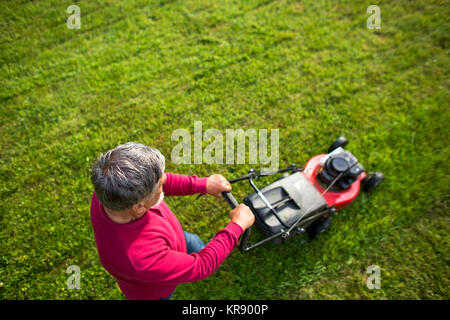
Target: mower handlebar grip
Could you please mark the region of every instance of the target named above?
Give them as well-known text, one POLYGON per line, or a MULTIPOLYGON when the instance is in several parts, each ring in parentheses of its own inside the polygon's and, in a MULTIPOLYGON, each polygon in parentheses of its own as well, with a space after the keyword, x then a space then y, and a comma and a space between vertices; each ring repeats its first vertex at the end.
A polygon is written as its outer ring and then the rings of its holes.
POLYGON ((224 191, 224 192, 221 193, 222 195, 228 203, 232 209, 236 208, 239 204, 232 194, 229 192, 224 191))
MULTIPOLYGON (((250 235, 251 229, 251 227, 245 230, 240 243, 239 246, 239 250, 243 253, 247 251, 247 243, 250 235)), ((229 192, 222 192, 222 195, 228 203, 232 209, 236 208, 239 204, 232 194, 229 192)))

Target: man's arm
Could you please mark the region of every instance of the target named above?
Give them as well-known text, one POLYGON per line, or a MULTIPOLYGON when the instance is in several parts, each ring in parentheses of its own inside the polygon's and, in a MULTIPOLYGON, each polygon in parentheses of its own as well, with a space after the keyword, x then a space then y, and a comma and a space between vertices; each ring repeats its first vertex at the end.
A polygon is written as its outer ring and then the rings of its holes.
POLYGON ((136 270, 135 276, 138 280, 151 283, 166 284, 176 284, 184 282, 192 282, 201 280, 206 278, 216 271, 219 266, 236 246, 242 233, 254 223, 254 216, 250 209, 243 204, 241 204, 229 212, 230 221, 225 228, 221 229, 209 243, 200 252, 189 254, 173 250, 168 246, 164 237, 156 237, 157 243, 142 243, 136 250, 136 255, 133 255, 132 262, 136 270), (160 248, 157 250, 148 250, 148 248, 160 248), (147 251, 142 249, 147 247, 147 251))
POLYGON ((163 186, 163 191, 165 195, 172 196, 177 196, 192 195, 198 193, 206 194, 206 190, 207 178, 200 178, 196 176, 189 176, 171 173, 166 173, 167 178, 163 186))
POLYGON ((188 176, 170 173, 166 173, 167 177, 166 181, 163 187, 164 194, 177 196, 190 195, 198 193, 205 194, 207 193, 216 197, 221 197, 221 192, 226 191, 231 191, 231 186, 229 182, 222 175, 216 174, 209 176, 210 177, 199 178, 196 176, 188 176))
MULTIPOLYGON (((237 244, 240 236, 243 232, 243 228, 234 222, 229 222, 227 226, 219 231, 215 236, 200 252, 189 254, 170 249, 167 245, 159 251, 148 256, 142 256, 133 262, 137 271, 135 275, 138 280, 151 283, 166 284, 174 284, 198 281, 206 278, 213 274, 237 244)), ((144 253, 146 251, 139 251, 144 253)))

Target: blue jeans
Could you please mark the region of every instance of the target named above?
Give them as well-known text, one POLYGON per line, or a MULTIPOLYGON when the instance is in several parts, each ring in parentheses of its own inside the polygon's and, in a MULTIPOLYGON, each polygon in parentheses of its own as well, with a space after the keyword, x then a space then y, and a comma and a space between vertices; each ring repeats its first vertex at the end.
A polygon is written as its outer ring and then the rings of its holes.
MULTIPOLYGON (((184 230, 185 241, 186 239, 187 253, 189 254, 198 252, 203 249, 205 245, 198 235, 185 231, 184 230)), ((159 300, 170 300, 173 295, 174 291, 166 298, 162 298, 159 300)))
POLYGON ((185 240, 186 238, 187 252, 188 254, 195 253, 201 251, 205 246, 205 245, 198 235, 185 231, 184 230, 185 240))

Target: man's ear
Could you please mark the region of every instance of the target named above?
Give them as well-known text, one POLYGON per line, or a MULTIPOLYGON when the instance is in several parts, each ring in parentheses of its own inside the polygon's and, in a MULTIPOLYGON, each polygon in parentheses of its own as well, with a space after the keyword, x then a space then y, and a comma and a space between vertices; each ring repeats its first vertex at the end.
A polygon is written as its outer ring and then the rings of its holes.
POLYGON ((140 215, 144 214, 147 210, 142 202, 138 202, 137 204, 133 205, 133 212, 138 215, 140 215))

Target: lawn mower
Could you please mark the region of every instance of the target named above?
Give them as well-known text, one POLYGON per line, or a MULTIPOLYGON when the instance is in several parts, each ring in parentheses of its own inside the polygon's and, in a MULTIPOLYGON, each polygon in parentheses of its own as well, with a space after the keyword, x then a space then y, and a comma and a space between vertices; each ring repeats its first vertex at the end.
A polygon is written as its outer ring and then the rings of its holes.
MULTIPOLYGON (((296 235, 300 235, 306 232, 313 239, 328 228, 336 211, 345 207, 353 201, 361 190, 368 192, 375 188, 383 179, 384 175, 379 172, 367 173, 355 156, 343 148, 348 142, 345 137, 339 137, 330 147, 327 154, 320 154, 315 156, 308 161, 305 167, 300 167, 293 164, 287 168, 276 171, 262 171, 258 172, 252 169, 245 176, 230 180, 230 184, 247 180, 255 192, 244 198, 244 202, 251 210, 255 216, 255 223, 258 229, 267 237, 252 245, 248 243, 251 228, 246 229, 239 244, 240 251, 244 253, 270 241, 279 244, 296 235), (258 178, 275 175, 282 174, 276 181, 260 189, 256 186, 255 182, 258 178)), ((223 196, 232 209, 239 205, 231 192, 222 192, 223 196)))

